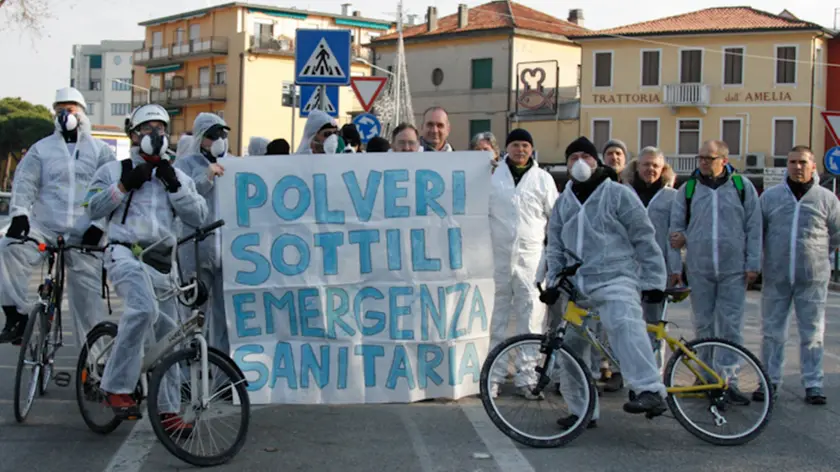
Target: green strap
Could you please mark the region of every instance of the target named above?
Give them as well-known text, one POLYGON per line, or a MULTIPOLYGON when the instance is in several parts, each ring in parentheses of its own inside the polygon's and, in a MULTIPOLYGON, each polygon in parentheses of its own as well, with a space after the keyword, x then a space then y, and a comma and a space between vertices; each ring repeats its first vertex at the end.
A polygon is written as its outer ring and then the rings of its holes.
POLYGON ((737 174, 732 174, 732 180, 734 185, 739 194, 740 201, 743 205, 745 198, 745 193, 743 179, 741 175, 737 174))

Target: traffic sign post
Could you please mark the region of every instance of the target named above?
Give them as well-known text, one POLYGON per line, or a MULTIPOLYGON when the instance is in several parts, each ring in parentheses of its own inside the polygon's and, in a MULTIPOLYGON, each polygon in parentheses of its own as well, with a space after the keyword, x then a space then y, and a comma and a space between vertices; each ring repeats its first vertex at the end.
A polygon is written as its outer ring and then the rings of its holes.
POLYGON ((350 82, 352 88, 356 96, 365 112, 369 112, 374 102, 383 89, 388 79, 385 77, 351 77, 350 82))
POLYGON ((300 118, 307 118, 312 110, 321 110, 333 117, 338 117, 339 111, 339 86, 328 86, 324 85, 310 86, 305 85, 300 87, 300 118))
POLYGON ((824 163, 826 171, 834 175, 840 175, 840 146, 835 146, 827 151, 824 159, 824 163))
POLYGON ((382 128, 381 123, 375 115, 368 113, 362 113, 354 118, 352 122, 356 127, 359 132, 362 144, 366 144, 373 138, 380 135, 382 128))
POLYGON ((296 33, 295 50, 295 83, 299 85, 348 85, 350 81, 351 51, 351 30, 298 29, 296 33))
POLYGON ((825 123, 828 130, 834 141, 835 145, 840 146, 840 112, 834 112, 829 111, 820 113, 825 123))

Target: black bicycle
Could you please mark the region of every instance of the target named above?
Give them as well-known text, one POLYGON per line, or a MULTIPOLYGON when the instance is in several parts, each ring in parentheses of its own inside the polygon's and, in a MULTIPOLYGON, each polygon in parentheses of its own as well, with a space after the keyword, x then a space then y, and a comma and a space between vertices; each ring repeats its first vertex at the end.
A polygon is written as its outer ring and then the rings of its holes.
POLYGON ((62 236, 58 237, 54 246, 26 236, 11 244, 35 243, 39 251, 47 254, 47 263, 48 267, 44 280, 38 287, 38 298, 31 312, 22 338, 20 352, 16 368, 14 399, 14 412, 17 422, 24 422, 30 410, 37 394, 44 395, 50 382, 54 380, 61 387, 70 386, 71 376, 68 372, 55 372, 54 366, 56 353, 63 345, 63 335, 61 309, 65 279, 65 253, 73 249, 94 257, 93 253, 105 251, 103 247, 80 245, 68 245, 62 236), (33 376, 24 385, 23 376, 28 370, 33 376))

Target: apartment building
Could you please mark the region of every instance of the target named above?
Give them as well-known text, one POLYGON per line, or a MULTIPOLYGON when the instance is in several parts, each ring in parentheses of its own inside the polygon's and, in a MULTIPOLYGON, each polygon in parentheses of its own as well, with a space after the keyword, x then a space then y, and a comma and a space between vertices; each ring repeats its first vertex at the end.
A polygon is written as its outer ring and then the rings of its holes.
MULTIPOLYGON (((139 24, 145 28, 145 43, 134 52, 134 82, 137 86, 132 103, 137 106, 149 99, 164 106, 172 117, 172 135, 177 135, 190 129, 197 114, 201 112, 218 113, 231 127, 231 151, 241 155, 251 137, 284 138, 295 146, 299 141, 306 121, 297 117, 299 111, 283 101, 284 91, 290 91, 294 84, 295 31, 299 28, 318 29, 350 29, 352 34, 353 62, 350 75, 370 75, 370 52, 363 45, 395 28, 392 22, 362 17, 358 11, 350 13, 345 5, 340 13, 315 12, 286 8, 279 8, 234 2, 147 21, 139 24)), ((362 110, 349 87, 342 87, 339 92, 339 121, 345 123, 362 110)))
POLYGON ((116 126, 122 128, 125 118, 131 111, 132 95, 131 91, 133 51, 143 46, 141 41, 116 41, 106 40, 97 45, 73 45, 70 67, 70 85, 81 91, 87 103, 87 112, 93 125, 116 126))
POLYGON ((826 109, 827 69, 827 42, 833 34, 819 25, 801 20, 786 11, 778 15, 747 7, 724 7, 706 9, 675 16, 573 36, 582 47, 581 100, 581 132, 591 137, 599 148, 612 137, 624 140, 634 154, 648 145, 661 147, 678 173, 689 173, 695 168, 695 157, 702 142, 708 139, 722 139, 729 145, 731 163, 746 173, 762 173, 765 167, 783 167, 788 151, 795 145, 810 145, 820 157, 825 151, 825 130, 819 113, 826 109))
MULTIPOLYGON (((403 33, 409 86, 418 123, 422 122, 422 113, 431 106, 442 106, 448 111, 451 124, 450 143, 457 149, 467 149, 472 136, 483 131, 492 131, 502 142, 512 127, 525 127, 532 133, 541 163, 565 162, 564 148, 578 136, 580 46, 568 38, 572 35, 585 33, 582 10, 572 9, 567 20, 559 19, 515 2, 503 0, 470 7, 461 3, 456 14, 438 18, 437 7, 428 7, 425 23, 405 26, 403 33)), ((398 35, 393 33, 372 40, 374 64, 390 71, 395 67, 398 35)))

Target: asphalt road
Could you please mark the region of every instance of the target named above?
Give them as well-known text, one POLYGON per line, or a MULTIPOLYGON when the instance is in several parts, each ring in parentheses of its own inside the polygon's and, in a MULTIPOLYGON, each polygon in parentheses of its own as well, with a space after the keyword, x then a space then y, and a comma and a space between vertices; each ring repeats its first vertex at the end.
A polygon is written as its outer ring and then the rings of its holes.
MULTIPOLYGON (((536 450, 515 445, 494 428, 475 397, 455 402, 428 402, 406 405, 354 406, 279 406, 254 407, 248 441, 242 452, 228 465, 217 468, 223 471, 278 471, 360 472, 397 470, 406 472, 567 470, 576 471, 676 470, 687 471, 739 471, 794 470, 798 472, 840 470, 840 453, 836 440, 840 431, 840 295, 832 294, 829 301, 825 359, 827 407, 804 405, 798 379, 797 329, 791 329, 785 384, 770 425, 762 436, 746 446, 730 448, 713 447, 691 436, 668 416, 650 421, 620 412, 625 393, 602 396, 602 417, 598 429, 587 431, 571 445, 560 449, 536 450)), ((25 425, 16 424, 12 408, 14 368, 19 350, 4 344, 0 352, 0 471, 114 471, 133 472, 172 471, 192 468, 172 456, 157 442, 147 422, 125 423, 108 437, 99 436, 89 431, 80 418, 72 387, 52 387, 45 397, 38 398, 25 425)), ((747 307, 746 343, 751 350, 759 349, 758 292, 750 292, 747 307)), ((671 307, 669 318, 683 329, 690 326, 688 303, 671 307)), ((74 370, 78 348, 70 345, 59 353, 58 368, 74 370)), ((73 325, 65 321, 68 333, 73 325)))

